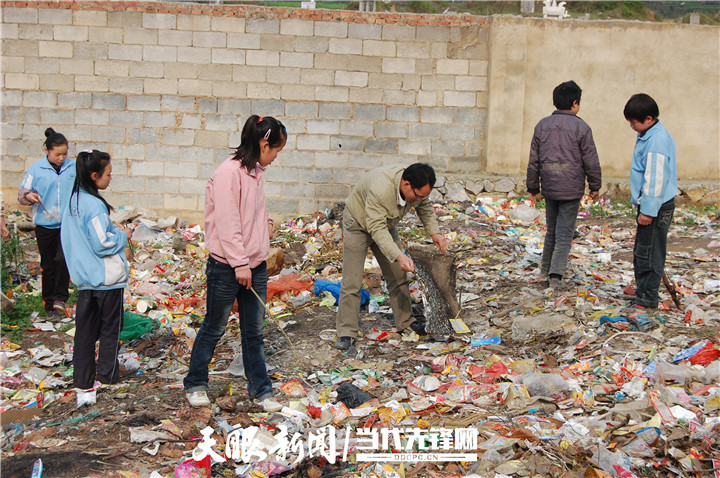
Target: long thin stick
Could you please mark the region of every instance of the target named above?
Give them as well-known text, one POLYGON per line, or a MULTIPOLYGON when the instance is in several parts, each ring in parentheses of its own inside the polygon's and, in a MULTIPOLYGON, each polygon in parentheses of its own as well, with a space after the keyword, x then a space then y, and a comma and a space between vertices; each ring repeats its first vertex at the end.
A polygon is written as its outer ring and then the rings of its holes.
POLYGON ((675 285, 668 276, 666 272, 663 270, 662 280, 666 288, 670 294, 674 303, 678 309, 682 311, 682 306, 679 299, 677 295, 677 290, 675 285))
POLYGON ((293 343, 289 337, 272 316, 270 311, 265 302, 260 297, 255 290, 251 287, 250 289, 264 308, 269 319, 274 322, 277 327, 289 342, 294 357, 297 363, 301 363, 298 357, 295 353, 296 349, 293 343))

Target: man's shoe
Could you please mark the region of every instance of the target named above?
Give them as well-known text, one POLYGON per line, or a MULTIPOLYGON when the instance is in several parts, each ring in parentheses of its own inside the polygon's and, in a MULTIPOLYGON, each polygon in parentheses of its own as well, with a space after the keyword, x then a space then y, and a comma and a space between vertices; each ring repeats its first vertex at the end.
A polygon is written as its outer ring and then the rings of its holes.
POLYGON ((209 407, 211 404, 206 391, 200 390, 202 391, 186 392, 186 396, 191 406, 196 407, 209 407))
POLYGON ((426 329, 425 328, 425 324, 420 321, 416 320, 412 323, 411 323, 409 327, 416 333, 420 336, 424 336, 427 335, 426 329))
POLYGON ((344 337, 339 337, 338 339, 333 346, 335 348, 339 350, 348 350, 354 343, 354 339, 348 336, 342 336, 344 337))
POLYGON ((562 277, 560 276, 551 275, 548 279, 548 285, 550 288, 557 289, 561 288, 564 284, 563 283, 562 277))

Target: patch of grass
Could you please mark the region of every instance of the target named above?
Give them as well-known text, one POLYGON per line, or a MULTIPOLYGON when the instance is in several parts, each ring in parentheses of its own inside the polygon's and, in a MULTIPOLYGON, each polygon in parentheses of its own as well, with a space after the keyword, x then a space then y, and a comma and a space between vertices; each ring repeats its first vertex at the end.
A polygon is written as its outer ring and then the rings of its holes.
POLYGON ((74 323, 70 322, 64 324, 56 329, 58 332, 62 333, 66 332, 71 329, 75 326, 74 323))
POLYGON ((24 259, 24 251, 21 244, 19 235, 13 228, 9 228, 9 236, 8 240, 0 240, 0 281, 3 292, 7 290, 12 286, 12 272, 19 273, 21 264, 24 259))
POLYGON ((7 335, 10 340, 15 343, 21 343, 25 329, 32 325, 30 318, 33 312, 39 312, 39 316, 46 316, 41 296, 35 296, 29 293, 25 294, 17 294, 12 297, 15 302, 15 306, 12 312, 2 315, 1 335, 7 335))
POLYGON ((604 206, 604 205, 599 204, 595 203, 594 204, 590 206, 590 210, 589 212, 594 216, 607 217, 609 214, 607 210, 604 206))

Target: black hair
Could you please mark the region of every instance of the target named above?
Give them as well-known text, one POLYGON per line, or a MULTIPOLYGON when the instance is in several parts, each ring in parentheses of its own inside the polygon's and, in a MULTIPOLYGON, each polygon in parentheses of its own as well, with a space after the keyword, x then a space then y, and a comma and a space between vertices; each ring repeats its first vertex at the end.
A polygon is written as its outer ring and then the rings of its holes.
POLYGON ((232 158, 236 160, 240 160, 242 165, 249 171, 252 170, 260 159, 260 141, 265 139, 272 148, 277 147, 283 144, 287 141, 287 132, 285 126, 278 120, 272 117, 264 117, 256 115, 251 115, 246 122, 241 133, 241 144, 235 149, 235 153, 232 158))
POLYGON ((46 141, 43 144, 47 150, 52 150, 55 146, 68 145, 68 141, 65 136, 61 134, 56 132, 53 128, 50 127, 45 130, 46 141))
POLYGON ((648 95, 643 93, 632 95, 624 107, 623 113, 626 120, 636 120, 643 123, 649 115, 655 121, 659 116, 659 107, 653 98, 648 95))
POLYGON ((419 189, 428 184, 432 189, 436 181, 436 176, 433 168, 429 164, 423 163, 414 163, 407 167, 402 174, 402 179, 407 180, 413 189, 419 189))
POLYGON ((580 103, 582 91, 580 87, 573 81, 568 81, 560 84, 553 91, 553 105, 559 110, 569 110, 572 108, 574 100, 580 103))
MULTIPOLYGON (((78 153, 76 164, 76 176, 71 195, 71 202, 73 196, 77 196, 80 188, 99 199, 104 203, 107 208, 109 213, 113 208, 100 194, 94 180, 91 178, 93 172, 102 175, 106 168, 110 162, 111 158, 109 154, 105 152, 97 150, 86 150, 78 153)), ((76 203, 79 203, 79 197, 76 197, 76 203)))

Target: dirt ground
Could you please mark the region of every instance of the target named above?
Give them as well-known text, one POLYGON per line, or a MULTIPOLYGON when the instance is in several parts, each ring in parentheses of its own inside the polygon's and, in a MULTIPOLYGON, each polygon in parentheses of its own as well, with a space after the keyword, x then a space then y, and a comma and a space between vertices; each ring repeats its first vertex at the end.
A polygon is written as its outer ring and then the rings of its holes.
MULTIPOLYGON (((143 368, 141 374, 125 374, 120 384, 99 389, 96 404, 76 408, 76 398, 68 386, 60 391, 66 394, 27 419, 9 420, 3 415, 2 477, 29 477, 36 458, 43 459, 44 477, 53 478, 149 476, 154 469, 169 476, 183 457, 196 446, 199 430, 208 424, 217 430, 221 420, 246 426, 263 418, 262 409, 247 398, 245 379, 221 373, 211 374, 210 396, 217 406, 213 409, 189 409, 178 379, 182 377, 167 370, 187 363, 192 340, 184 336, 168 333, 149 340, 137 340, 127 345, 146 360, 157 359, 157 368, 143 368), (155 456, 141 449, 149 444, 131 442, 131 429, 160 427, 168 419, 174 426, 168 428, 173 438, 159 441, 155 456)), ((628 301, 620 292, 625 285, 602 281, 604 271, 632 273, 632 253, 627 239, 612 255, 612 264, 589 264, 586 254, 570 258, 575 267, 574 282, 561 290, 549 290, 536 273, 537 264, 522 254, 522 241, 509 240, 505 230, 492 228, 482 221, 447 220, 441 223, 445 232, 453 231, 482 233, 484 240, 453 247, 459 264, 466 264, 457 270, 457 289, 464 294, 476 294, 478 298, 463 304, 460 316, 473 333, 489 331, 502 334, 502 343, 472 350, 458 335, 439 340, 446 350, 465 350, 465 354, 481 361, 489 356, 510 357, 515 361, 532 360, 547 371, 558 370, 581 359, 601 356, 604 337, 589 338, 581 350, 562 330, 525 340, 515 340, 511 331, 514 317, 552 311, 563 296, 574 302, 578 286, 594 291, 605 305, 621 307, 628 301)), ((276 387, 296 378, 310 388, 320 389, 324 386, 309 378, 313 373, 362 367, 384 372, 396 385, 416 378, 419 367, 428 366, 434 357, 417 346, 431 342, 359 340, 356 358, 332 348, 335 310, 319 305, 319 297, 280 319, 285 325, 281 331, 276 321, 270 321, 265 331, 267 360, 276 387)), ((686 226, 675 228, 668 245, 668 268, 677 278, 690 273, 718 278, 718 260, 694 261, 693 252, 704 248, 719 235, 716 223, 710 227, 686 226)), ((669 294, 661 285, 661 300, 672 308, 660 312, 669 320, 662 330, 662 338, 686 336, 689 343, 701 337, 711 338, 718 335, 717 321, 689 327, 683 322, 683 312, 675 310, 669 294)), ((578 450, 534 465, 535 476, 581 476, 588 457, 578 450)), ((588 218, 578 220, 578 243, 598 244, 596 239, 583 240, 602 229, 611 231, 634 230, 632 218, 588 218)), ((216 352, 212 371, 223 371, 231 364, 240 341, 237 323, 232 321, 216 352)), ((332 465, 310 460, 281 476, 351 476, 353 468, 347 464, 332 465)), ((73 341, 66 333, 27 331, 21 345, 24 350, 40 345, 59 350, 73 341)), ((366 308, 359 317, 364 335, 376 329, 392 332, 394 323, 389 313, 369 313, 366 308)), ((452 464, 442 467, 425 464, 413 476, 461 476, 469 470, 452 464)), ((573 318, 580 331, 591 332, 598 327, 587 315, 571 309, 559 312, 573 318)), ((286 249, 286 266, 302 260, 302 241, 286 249)), ((368 391, 378 399, 388 399, 398 387, 378 387, 368 391)), ((460 418, 456 410, 429 418, 437 423, 446 423, 460 418)), ((236 476, 231 465, 215 465, 212 476, 236 476)), ((505 413, 500 405, 487 403, 482 417, 505 413)), ((613 343, 616 348, 633 347, 633 342, 620 338, 613 343)), ((516 457, 528 457, 528 449, 517 449, 516 457)), ((337 256, 327 262, 340 267, 337 256)), ((671 476, 656 470, 654 476, 671 476)), ((421 303, 415 309, 422 313, 421 303)))

